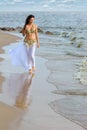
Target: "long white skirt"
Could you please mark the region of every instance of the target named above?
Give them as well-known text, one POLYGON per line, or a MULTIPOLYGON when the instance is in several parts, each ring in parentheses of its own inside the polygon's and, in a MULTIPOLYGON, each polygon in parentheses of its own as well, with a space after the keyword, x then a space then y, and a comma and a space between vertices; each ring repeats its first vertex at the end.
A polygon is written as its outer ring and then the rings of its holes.
POLYGON ((36 45, 35 44, 33 45, 34 46, 28 47, 23 43, 20 44, 20 42, 17 47, 14 48, 9 50, 9 54, 10 54, 12 60, 12 64, 17 66, 21 66, 25 68, 27 70, 31 69, 34 65, 35 67, 35 55, 36 45))

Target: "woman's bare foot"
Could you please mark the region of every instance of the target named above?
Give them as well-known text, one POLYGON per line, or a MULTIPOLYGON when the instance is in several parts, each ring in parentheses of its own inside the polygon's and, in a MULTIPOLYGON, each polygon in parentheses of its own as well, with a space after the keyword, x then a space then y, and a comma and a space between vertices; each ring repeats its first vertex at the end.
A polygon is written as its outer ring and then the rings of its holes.
POLYGON ((29 69, 29 74, 32 74, 32 69, 29 69))
POLYGON ((35 71, 36 69, 34 65, 32 68, 32 71, 35 71))

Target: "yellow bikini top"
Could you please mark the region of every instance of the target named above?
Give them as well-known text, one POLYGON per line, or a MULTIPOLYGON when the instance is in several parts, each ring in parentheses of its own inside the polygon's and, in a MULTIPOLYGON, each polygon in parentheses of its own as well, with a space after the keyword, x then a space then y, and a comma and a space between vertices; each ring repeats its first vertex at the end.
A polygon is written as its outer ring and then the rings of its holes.
POLYGON ((35 29, 33 24, 31 28, 32 29, 27 29, 25 30, 29 33, 27 34, 34 33, 35 33, 35 29))

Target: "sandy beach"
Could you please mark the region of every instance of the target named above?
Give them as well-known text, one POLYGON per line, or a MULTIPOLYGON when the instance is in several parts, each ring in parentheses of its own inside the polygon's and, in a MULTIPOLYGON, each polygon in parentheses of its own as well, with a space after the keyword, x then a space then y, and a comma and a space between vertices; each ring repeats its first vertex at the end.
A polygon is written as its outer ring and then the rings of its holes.
POLYGON ((63 113, 65 107, 70 105, 68 101, 69 95, 66 99, 66 94, 61 94, 61 93, 65 92, 66 87, 69 87, 69 91, 65 93, 69 93, 71 88, 72 89, 74 94, 74 88, 75 86, 79 86, 79 90, 82 87, 81 84, 76 81, 73 80, 73 75, 75 71, 74 64, 72 64, 76 61, 78 62, 80 61, 79 57, 78 59, 73 57, 67 56, 65 57, 61 56, 55 57, 60 60, 58 62, 55 58, 55 62, 56 80, 54 77, 54 70, 52 66, 53 61, 48 61, 49 58, 50 60, 50 55, 47 56, 37 50, 36 63, 36 70, 35 74, 31 75, 30 75, 21 67, 12 66, 11 64, 11 60, 7 52, 9 48, 13 46, 14 47, 16 41, 20 40, 22 38, 12 35, 11 35, 2 31, 0 31, 0 62, 0 113, 0 130, 52 130, 84 130, 84 129, 80 123, 74 121, 74 117, 72 120, 63 113), (60 90, 61 86, 63 91, 55 91, 56 87, 55 88, 56 84, 59 84, 59 90, 60 90), (63 100, 67 100, 64 109, 61 104, 62 103, 63 103, 63 100), (5 46, 5 50, 1 49, 5 46), (51 82, 53 81, 50 79, 55 79, 55 81, 51 82), (59 108, 57 105, 59 102, 59 108), (66 58, 67 62, 65 60, 66 58))

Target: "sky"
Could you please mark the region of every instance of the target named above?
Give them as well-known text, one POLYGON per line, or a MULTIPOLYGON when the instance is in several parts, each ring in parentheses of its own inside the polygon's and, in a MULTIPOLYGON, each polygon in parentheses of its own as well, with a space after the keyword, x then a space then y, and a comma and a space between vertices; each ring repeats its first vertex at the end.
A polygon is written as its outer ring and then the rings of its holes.
POLYGON ((0 11, 70 11, 74 10, 75 11, 84 11, 86 10, 87 12, 87 0, 0 0, 0 11))

